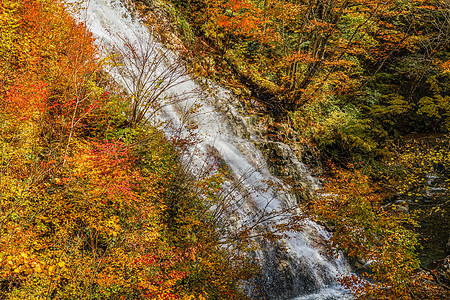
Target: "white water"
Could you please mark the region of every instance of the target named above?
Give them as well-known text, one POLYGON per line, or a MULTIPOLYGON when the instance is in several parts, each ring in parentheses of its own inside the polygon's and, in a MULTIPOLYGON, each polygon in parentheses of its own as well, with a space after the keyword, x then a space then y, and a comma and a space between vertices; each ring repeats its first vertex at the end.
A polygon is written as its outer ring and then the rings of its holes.
MULTIPOLYGON (((278 191, 265 182, 270 181, 279 186, 285 186, 271 175, 263 155, 253 144, 260 139, 249 128, 244 135, 237 127, 245 127, 245 118, 240 116, 233 104, 234 99, 230 92, 209 82, 209 92, 199 92, 203 87, 186 75, 179 77, 172 88, 167 89, 163 95, 168 99, 180 98, 180 102, 164 106, 156 119, 170 122, 173 126, 165 128, 168 135, 178 135, 189 134, 186 130, 186 111, 200 103, 201 107, 194 114, 189 116, 188 124, 196 124, 196 136, 200 142, 190 149, 189 157, 193 172, 202 173, 204 167, 216 168, 215 163, 225 162, 234 178, 241 178, 239 188, 231 192, 235 199, 246 201, 229 202, 237 209, 238 213, 230 213, 226 216, 234 220, 234 225, 252 224, 254 216, 263 213, 270 213, 291 206, 296 200, 286 192, 278 191), (233 122, 229 121, 231 115, 233 122), (243 138, 245 134, 248 138, 243 138)), ((331 260, 321 254, 319 248, 312 245, 319 240, 323 241, 328 238, 328 233, 315 223, 307 221, 303 232, 292 232, 286 240, 288 263, 283 255, 282 261, 286 262, 285 268, 291 271, 294 283, 293 289, 302 300, 327 299, 339 299, 344 297, 338 289, 338 285, 335 279, 339 274, 346 273, 347 269, 343 260, 331 260), (302 296, 298 293, 313 293, 302 296)), ((92 0, 83 2, 84 11, 78 12, 78 18, 86 22, 88 28, 95 36, 98 44, 103 50, 105 55, 114 47, 120 49, 124 49, 124 39, 133 44, 141 44, 146 41, 153 43, 158 50, 164 48, 155 42, 147 28, 131 15, 119 0, 92 0)), ((122 78, 116 70, 110 68, 109 73, 125 86, 130 86, 130 81, 126 78, 122 78)), ((269 283, 279 275, 275 272, 281 268, 277 266, 267 271, 264 275, 269 283)), ((277 299, 290 292, 277 292, 278 286, 268 284, 267 289, 277 299)), ((294 162, 304 174, 305 179, 312 186, 314 181, 299 161, 294 162)), ((265 261, 274 254, 260 253, 259 258, 265 261)), ((175 54, 163 51, 169 60, 175 60, 175 54)), ((159 65, 156 72, 164 72, 163 65, 159 65)), ((234 183, 229 183, 226 187, 231 190, 234 183)), ((81 1, 67 0, 67 4, 81 1)), ((156 78, 160 75, 152 74, 156 78)))

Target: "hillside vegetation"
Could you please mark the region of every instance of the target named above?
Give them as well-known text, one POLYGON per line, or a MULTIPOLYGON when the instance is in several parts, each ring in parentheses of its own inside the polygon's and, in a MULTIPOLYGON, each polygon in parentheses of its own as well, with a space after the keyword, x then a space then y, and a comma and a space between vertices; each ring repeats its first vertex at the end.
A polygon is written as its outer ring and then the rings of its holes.
POLYGON ((184 144, 168 141, 156 128, 129 121, 130 103, 108 79, 105 74, 91 35, 83 25, 75 22, 59 0, 1 0, 0 5, 0 261, 0 299, 245 299, 236 287, 239 280, 246 279, 253 269, 242 257, 219 243, 214 223, 199 198, 207 199, 207 193, 213 190, 221 178, 200 178, 196 180, 186 178, 178 162, 177 151, 184 144))
POLYGON ((191 44, 191 49, 207 54, 215 60, 198 59, 199 71, 205 75, 217 76, 224 73, 246 87, 241 91, 248 94, 244 98, 250 106, 253 100, 265 105, 272 121, 268 126, 274 126, 280 139, 288 140, 292 138, 315 145, 336 160, 357 155, 381 156, 388 141, 413 133, 449 132, 449 107, 450 7, 447 1, 408 0, 400 1, 314 1, 304 0, 282 1, 275 0, 191 1, 173 0, 179 12, 174 21, 188 45, 195 35, 203 40, 197 46, 191 44), (284 130, 282 124, 288 124, 289 128, 284 130))
MULTIPOLYGON (((449 274, 426 269, 431 259, 445 258, 449 230, 448 197, 449 171, 448 140, 450 109, 450 7, 448 1, 409 0, 393 1, 238 0, 220 1, 198 0, 171 0, 161 4, 169 14, 167 26, 178 32, 186 51, 186 58, 195 74, 211 78, 230 87, 241 100, 248 113, 253 115, 262 134, 269 139, 286 143, 296 150, 299 158, 316 169, 322 170, 324 186, 321 194, 305 205, 310 215, 333 231, 333 249, 340 249, 354 262, 357 269, 369 261, 371 267, 357 271, 380 285, 365 285, 348 278, 342 280, 361 299, 440 299, 449 295, 449 274)), ((148 16, 157 10, 160 17, 161 2, 135 1, 146 7, 148 16)), ((173 36, 167 36, 167 43, 173 41, 173 36)))
MULTIPOLYGON (((223 229, 211 211, 225 173, 193 179, 179 162, 180 154, 194 142, 175 138, 168 140, 160 130, 147 124, 130 96, 112 81, 101 66, 112 61, 102 60, 86 27, 73 19, 59 0, 0 0, 0 299, 247 299, 242 284, 257 275, 259 270, 249 258, 254 249, 245 230, 223 238, 223 229)), ((421 270, 418 255, 419 241, 415 227, 424 218, 408 212, 396 200, 405 197, 420 204, 429 189, 427 175, 439 176, 441 187, 448 187, 450 163, 447 134, 450 127, 449 7, 447 1, 327 1, 175 0, 165 8, 172 13, 173 25, 179 32, 187 49, 193 73, 227 83, 238 94, 249 113, 257 115, 269 138, 287 143, 296 149, 300 158, 316 157, 310 162, 323 166, 327 177, 323 195, 303 205, 304 210, 334 233, 330 246, 330 252, 343 251, 349 259, 370 266, 359 270, 361 277, 345 277, 340 280, 357 297, 364 299, 439 299, 448 294, 448 283, 431 270, 421 270)), ((448 194, 444 192, 436 196, 426 213, 445 223, 448 194)), ((137 1, 144 12, 151 14, 154 2, 137 1)))

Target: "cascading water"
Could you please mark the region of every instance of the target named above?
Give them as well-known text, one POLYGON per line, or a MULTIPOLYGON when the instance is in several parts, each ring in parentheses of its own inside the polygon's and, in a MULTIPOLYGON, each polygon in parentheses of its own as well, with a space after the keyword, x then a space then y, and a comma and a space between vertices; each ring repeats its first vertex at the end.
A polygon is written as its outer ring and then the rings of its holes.
MULTIPOLYGON (((196 135, 199 141, 190 151, 192 172, 200 172, 208 161, 220 161, 232 174, 231 178, 239 178, 239 188, 232 188, 233 182, 228 183, 230 193, 234 198, 243 199, 236 208, 237 213, 226 215, 233 220, 234 226, 252 223, 252 216, 270 213, 288 207, 297 200, 290 194, 273 186, 285 186, 269 172, 269 168, 261 151, 255 146, 263 141, 247 126, 245 118, 238 113, 233 95, 225 89, 205 80, 202 84, 186 75, 180 75, 159 96, 159 101, 168 101, 154 118, 170 122, 172 126, 166 129, 167 135, 184 134, 178 130, 187 124, 184 120, 186 111, 201 104, 194 114, 189 117, 189 122, 196 124, 196 135), (166 99, 175 99, 179 100, 173 103, 166 99)), ((335 277, 348 271, 343 259, 332 259, 321 253, 319 244, 328 238, 328 233, 311 221, 305 221, 304 230, 300 232, 292 232, 284 241, 286 247, 266 244, 261 240, 261 249, 258 253, 258 259, 262 262, 263 272, 257 284, 260 290, 254 296, 262 298, 277 299, 343 299, 348 297, 340 291, 335 277)), ((138 19, 134 18, 120 0, 94 0, 86 1, 66 0, 70 4, 82 2, 81 6, 82 10, 78 10, 77 17, 85 22, 105 54, 114 49, 121 51, 126 48, 126 43, 140 45, 151 45, 156 54, 164 51, 166 62, 153 67, 147 82, 155 82, 162 81, 165 66, 169 66, 176 55, 167 51, 155 41, 146 26, 142 25, 138 19)), ((131 93, 130 88, 133 84, 133 69, 138 73, 139 66, 132 66, 128 71, 128 77, 113 68, 107 71, 131 93)), ((314 180, 302 165, 290 154, 291 163, 309 185, 315 185, 314 180)), ((290 150, 286 145, 278 144, 278 148, 285 152, 290 150)), ((154 87, 160 87, 161 82, 154 87)))

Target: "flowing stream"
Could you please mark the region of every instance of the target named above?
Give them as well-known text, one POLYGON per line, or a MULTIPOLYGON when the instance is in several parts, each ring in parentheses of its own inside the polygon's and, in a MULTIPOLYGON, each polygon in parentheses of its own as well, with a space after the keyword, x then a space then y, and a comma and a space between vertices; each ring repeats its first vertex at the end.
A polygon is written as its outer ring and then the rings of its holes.
MULTIPOLYGON (((113 78, 127 89, 129 93, 138 97, 152 97, 156 99, 147 112, 147 117, 172 126, 165 126, 167 136, 190 137, 195 136, 198 142, 190 148, 185 164, 189 164, 191 172, 198 175, 206 169, 211 173, 220 167, 226 167, 230 172, 229 181, 223 186, 228 194, 230 212, 224 213, 221 218, 229 218, 228 223, 232 226, 249 226, 259 217, 266 216, 294 205, 297 199, 286 191, 286 186, 269 171, 270 167, 260 145, 270 145, 250 127, 248 117, 239 114, 239 106, 234 96, 226 89, 204 79, 194 79, 184 74, 182 65, 177 65, 177 55, 167 50, 155 40, 147 27, 141 24, 139 19, 133 16, 120 0, 93 0, 87 1, 65 0, 70 4, 83 8, 76 13, 77 18, 85 22, 105 55, 114 50, 126 55, 138 55, 134 60, 121 60, 127 67, 107 69, 113 78), (161 94, 154 92, 161 88, 161 94), (158 106, 158 113, 153 113, 158 106), (143 94, 138 93, 145 90, 143 94)), ((350 297, 341 291, 335 277, 349 272, 345 260, 328 257, 324 252, 324 244, 329 237, 327 232, 311 221, 306 220, 302 232, 291 232, 284 241, 286 248, 260 240, 261 250, 255 255, 262 265, 263 273, 254 285, 259 287, 259 291, 252 294, 255 298, 268 299, 328 300, 335 299, 346 299, 350 297)), ((309 174, 306 169, 295 157, 286 145, 271 142, 271 147, 289 159, 290 168, 295 168, 304 183, 313 188, 316 182, 309 174)), ((284 218, 280 215, 271 220, 283 222, 284 218)))

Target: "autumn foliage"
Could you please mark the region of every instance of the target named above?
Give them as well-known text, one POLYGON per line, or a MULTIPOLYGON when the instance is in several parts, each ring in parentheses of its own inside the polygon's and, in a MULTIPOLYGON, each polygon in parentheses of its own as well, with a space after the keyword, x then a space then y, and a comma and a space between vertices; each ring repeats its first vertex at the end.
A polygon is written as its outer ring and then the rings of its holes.
POLYGON ((201 216, 193 207, 201 208, 197 198, 186 191, 173 196, 174 192, 180 188, 181 172, 174 149, 156 128, 141 126, 127 127, 128 99, 115 92, 115 88, 101 71, 101 63, 91 35, 83 24, 76 22, 58 0, 1 0, 0 5, 0 255, 0 298, 5 299, 197 299, 209 298, 220 299, 242 298, 236 288, 241 276, 240 266, 230 266, 227 252, 220 250, 214 234, 214 228, 208 228, 201 216), (184 217, 189 209, 189 216, 176 224, 177 229, 171 228, 168 220, 184 217), (189 236, 171 237, 170 233, 179 230, 186 232, 193 228, 189 236))
MULTIPOLYGON (((192 69, 198 74, 229 85, 255 121, 257 129, 269 139, 284 142, 297 150, 298 156, 326 173, 323 189, 310 204, 310 214, 333 231, 332 244, 333 251, 341 250, 354 262, 362 264, 357 271, 362 277, 346 277, 341 280, 360 299, 439 299, 448 287, 439 287, 439 281, 432 278, 432 273, 423 276, 419 262, 418 222, 415 214, 407 212, 405 204, 394 202, 401 197, 424 197, 433 187, 424 187, 431 175, 448 173, 445 150, 437 151, 427 144, 420 150, 403 148, 403 141, 417 135, 434 137, 449 132, 450 62, 450 7, 448 1, 409 0, 385 1, 239 0, 172 0, 173 22, 191 53, 192 69)), ((441 203, 433 208, 433 214, 447 212, 441 203)), ((448 144, 448 136, 441 139, 443 144, 448 144)))
MULTIPOLYGON (((175 148, 157 129, 139 123, 144 115, 132 117, 126 113, 139 111, 140 101, 132 108, 129 101, 105 75, 93 38, 84 25, 75 21, 59 0, 0 0, 0 298, 8 299, 246 299, 239 287, 256 271, 241 249, 235 249, 219 239, 217 224, 205 199, 213 203, 223 175, 219 174, 196 181, 188 177, 180 166, 175 148)), ((347 166, 346 161, 384 156, 387 151, 385 142, 391 136, 400 136, 416 131, 449 131, 449 7, 446 1, 329 1, 177 0, 177 7, 189 13, 194 30, 213 50, 215 61, 199 61, 205 75, 226 71, 248 89, 244 103, 249 110, 260 109, 260 121, 280 139, 295 146, 302 142, 322 150, 323 155, 342 162, 338 168, 331 164, 329 179, 316 199, 310 203, 309 213, 333 231, 331 251, 342 251, 351 259, 367 263, 358 271, 361 277, 341 277, 341 282, 360 299, 438 299, 442 290, 436 285, 421 285, 434 280, 433 273, 418 273, 417 237, 411 229, 417 224, 395 204, 386 203, 382 185, 367 174, 376 172, 347 166)), ((386 177, 397 180, 400 194, 417 193, 426 178, 426 172, 448 167, 448 151, 439 151, 417 156, 417 151, 406 151, 399 157, 408 176, 386 177)))
MULTIPOLYGON (((441 299, 449 295, 446 286, 442 284, 436 272, 426 269, 419 259, 418 253, 421 247, 419 233, 415 228, 421 226, 416 214, 405 209, 405 201, 391 202, 386 200, 390 195, 389 188, 384 184, 375 182, 370 176, 366 175, 376 173, 367 166, 360 166, 348 165, 345 169, 330 165, 327 180, 314 201, 310 202, 308 211, 318 221, 326 225, 332 232, 330 251, 337 254, 341 251, 346 255, 354 267, 354 273, 347 276, 340 276, 339 281, 358 299, 441 299)), ((411 172, 404 180, 404 185, 418 183, 411 172)), ((393 178, 389 177, 390 183, 394 186, 404 188, 399 184, 393 184, 393 178)))
POLYGON ((343 251, 352 260, 358 260, 362 262, 359 270, 355 270, 361 277, 353 275, 341 278, 341 282, 351 290, 353 294, 363 299, 389 299, 393 297, 401 299, 409 299, 409 291, 415 284, 412 278, 414 272, 419 266, 416 250, 418 246, 417 236, 410 229, 415 224, 408 214, 404 213, 394 205, 383 208, 383 200, 385 196, 370 179, 359 170, 350 165, 348 170, 343 170, 332 168, 333 176, 324 186, 317 199, 312 203, 310 209, 317 219, 327 224, 334 231, 331 239, 333 251, 343 251))
POLYGON ((191 28, 179 23, 180 30, 196 34, 203 42, 201 47, 192 46, 195 52, 201 51, 213 58, 208 60, 196 59, 195 69, 201 74, 215 78, 219 72, 235 89, 250 113, 257 113, 261 124, 267 126, 268 133, 285 142, 301 148, 305 143, 335 157, 365 154, 382 156, 386 140, 391 136, 397 137, 413 132, 448 131, 447 123, 449 88, 448 60, 450 56, 449 15, 449 2, 424 0, 410 1, 318 1, 306 0, 284 1, 273 0, 193 1, 172 0, 178 8, 178 14, 183 14, 190 20, 191 28))

